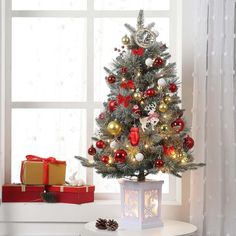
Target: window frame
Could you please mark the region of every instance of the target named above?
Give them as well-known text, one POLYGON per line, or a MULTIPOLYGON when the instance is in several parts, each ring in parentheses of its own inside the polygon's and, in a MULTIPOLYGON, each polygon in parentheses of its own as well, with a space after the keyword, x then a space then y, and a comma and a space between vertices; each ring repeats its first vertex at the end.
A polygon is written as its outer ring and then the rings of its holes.
MULTIPOLYGON (((94 62, 93 58, 94 50, 94 19, 98 17, 104 18, 109 17, 118 17, 122 18, 127 17, 136 17, 138 12, 137 10, 118 11, 112 10, 94 10, 93 5, 93 0, 87 0, 87 9, 85 10, 72 11, 68 10, 64 11, 58 10, 11 10, 11 0, 1 0, 2 6, 5 10, 5 15, 1 17, 5 19, 5 24, 2 23, 2 32, 5 32, 5 37, 2 36, 1 47, 1 73, 1 125, 1 137, 5 137, 1 141, 1 154, 3 170, 2 183, 11 182, 11 115, 12 109, 31 108, 45 108, 50 109, 63 108, 86 109, 87 114, 94 114, 94 109, 102 109, 102 102, 94 102, 94 85, 93 74, 94 62), (12 29, 11 26, 13 17, 79 17, 87 19, 87 31, 86 35, 87 45, 87 85, 87 100, 84 102, 11 102, 11 33, 12 29)), ((181 3, 176 0, 170 0, 170 10, 145 10, 145 16, 150 17, 168 17, 170 21, 169 25, 170 45, 170 50, 172 53, 171 61, 177 61, 177 72, 181 78, 181 3), (177 48, 177 50, 172 49, 177 48)), ((180 205, 181 201, 182 183, 181 179, 170 176, 170 192, 167 194, 163 194, 163 203, 167 205, 180 205)), ((91 138, 93 131, 94 115, 87 115, 87 144, 91 143, 91 138)), ((117 199, 119 198, 119 194, 97 193, 95 195, 95 199, 100 200, 117 199)), ((86 181, 89 185, 93 183, 93 169, 87 168, 86 175, 86 181)))

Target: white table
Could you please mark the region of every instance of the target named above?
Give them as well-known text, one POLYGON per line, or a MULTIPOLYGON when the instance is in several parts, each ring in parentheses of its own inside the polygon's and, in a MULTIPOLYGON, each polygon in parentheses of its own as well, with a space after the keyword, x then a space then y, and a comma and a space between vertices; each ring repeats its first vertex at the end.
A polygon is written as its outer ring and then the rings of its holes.
POLYGON ((139 230, 134 230, 124 229, 120 227, 119 227, 117 231, 114 231, 100 230, 95 227, 95 221, 90 222, 86 224, 85 225, 84 234, 80 235, 83 236, 134 236, 183 236, 181 235, 189 236, 193 234, 193 233, 197 231, 197 227, 189 223, 178 221, 168 220, 164 220, 164 226, 162 227, 149 229, 139 230))

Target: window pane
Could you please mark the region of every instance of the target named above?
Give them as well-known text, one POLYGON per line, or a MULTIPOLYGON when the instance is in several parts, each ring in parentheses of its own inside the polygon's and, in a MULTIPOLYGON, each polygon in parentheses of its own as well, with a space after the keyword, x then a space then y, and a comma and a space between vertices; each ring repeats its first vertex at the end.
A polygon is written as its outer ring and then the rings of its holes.
POLYGON ((135 0, 135 2, 132 0, 121 0, 117 1, 111 0, 94 0, 95 9, 98 10, 137 10, 141 9, 146 10, 168 10, 169 8, 169 0, 135 0))
MULTIPOLYGON (((94 96, 96 101, 104 101, 107 99, 107 95, 109 91, 108 87, 105 81, 105 77, 106 73, 103 69, 104 66, 110 67, 113 58, 118 57, 118 53, 114 51, 114 48, 121 48, 121 38, 127 33, 129 33, 124 26, 125 21, 132 25, 136 27, 136 18, 97 18, 94 25, 95 29, 94 46, 95 51, 94 58, 95 61, 94 66, 95 75, 94 78, 96 86, 94 90, 94 96)), ((156 22, 155 29, 159 32, 160 36, 158 37, 158 41, 162 41, 169 45, 169 18, 146 18, 146 22, 148 23, 152 22, 156 22)))
POLYGON ((86 9, 86 0, 12 0, 12 9, 15 10, 82 10, 86 9))
POLYGON ((60 160, 67 160, 67 179, 75 171, 79 171, 79 177, 85 180, 85 175, 86 169, 79 164, 79 161, 74 158, 75 155, 79 155, 86 156, 86 115, 86 110, 80 109, 55 109, 51 110, 47 109, 13 109, 12 116, 12 182, 17 183, 20 181, 20 171, 21 161, 24 160, 26 155, 31 154, 43 157, 53 156, 60 160))
POLYGON ((13 18, 12 27, 12 101, 86 101, 86 36, 86 23, 85 19, 65 18, 13 18))

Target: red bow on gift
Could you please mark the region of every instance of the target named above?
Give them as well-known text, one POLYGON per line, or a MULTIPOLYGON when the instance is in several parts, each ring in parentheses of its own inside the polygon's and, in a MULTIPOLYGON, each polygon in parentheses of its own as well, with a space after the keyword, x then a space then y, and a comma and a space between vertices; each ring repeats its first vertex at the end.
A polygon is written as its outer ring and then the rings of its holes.
POLYGON ((120 94, 118 96, 118 104, 120 104, 124 103, 124 106, 125 108, 128 107, 129 103, 131 99, 131 96, 130 95, 126 96, 124 96, 120 94))
POLYGON ((135 86, 133 80, 128 80, 127 82, 123 82, 121 83, 121 87, 124 89, 135 89, 135 86))
POLYGON ((137 55, 142 56, 143 54, 143 50, 144 52, 143 48, 139 47, 138 49, 132 49, 132 53, 133 55, 137 55))
POLYGON ((43 158, 33 155, 27 155, 26 158, 28 161, 40 161, 50 163, 58 164, 62 164, 66 163, 65 161, 61 161, 56 159, 56 158, 53 157, 43 158))

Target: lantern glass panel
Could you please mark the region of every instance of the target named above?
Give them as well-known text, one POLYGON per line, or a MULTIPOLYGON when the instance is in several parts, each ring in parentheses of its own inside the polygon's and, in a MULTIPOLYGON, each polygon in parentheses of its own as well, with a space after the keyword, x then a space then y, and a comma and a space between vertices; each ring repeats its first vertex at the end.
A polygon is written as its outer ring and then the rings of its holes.
POLYGON ((127 189, 125 191, 124 206, 125 208, 124 213, 125 217, 139 218, 138 205, 138 191, 127 189))

